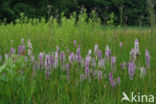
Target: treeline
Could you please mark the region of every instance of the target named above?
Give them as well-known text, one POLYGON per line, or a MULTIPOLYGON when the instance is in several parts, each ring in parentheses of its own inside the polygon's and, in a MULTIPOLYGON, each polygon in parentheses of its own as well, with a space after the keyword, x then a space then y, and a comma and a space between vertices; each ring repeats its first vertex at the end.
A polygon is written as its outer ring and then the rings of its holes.
POLYGON ((94 10, 96 15, 100 18, 103 24, 107 24, 109 22, 108 21, 112 20, 115 25, 137 25, 144 26, 148 25, 152 22, 155 22, 150 19, 156 20, 155 19, 154 17, 156 13, 156 0, 0 0, 0 21, 2 22, 6 22, 8 23, 20 17, 21 12, 22 13, 29 18, 39 18, 43 17, 47 19, 48 19, 48 17, 52 15, 57 18, 59 18, 62 13, 67 17, 71 17, 69 16, 74 12, 78 13, 77 14, 81 13, 83 7, 84 9, 85 7, 88 16, 91 17, 92 11, 94 10))

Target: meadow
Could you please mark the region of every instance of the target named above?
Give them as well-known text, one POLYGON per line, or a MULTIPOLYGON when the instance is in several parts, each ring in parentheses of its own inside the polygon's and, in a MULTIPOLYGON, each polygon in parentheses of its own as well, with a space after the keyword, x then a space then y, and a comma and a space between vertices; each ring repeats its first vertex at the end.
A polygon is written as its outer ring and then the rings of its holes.
MULTIPOLYGON (((151 36, 151 31, 149 27, 127 27, 103 26, 97 18, 90 19, 86 22, 86 14, 81 14, 77 20, 73 15, 69 20, 65 17, 61 17, 59 23, 56 18, 50 18, 48 22, 44 18, 40 19, 28 19, 24 17, 16 20, 16 23, 4 24, 0 24, 0 104, 52 104, 113 104, 132 103, 125 101, 121 102, 124 92, 129 96, 131 96, 131 91, 138 95, 152 95, 156 96, 156 33, 154 30, 151 36)), ((148 103, 145 98, 144 101, 136 102, 141 104, 148 103)))

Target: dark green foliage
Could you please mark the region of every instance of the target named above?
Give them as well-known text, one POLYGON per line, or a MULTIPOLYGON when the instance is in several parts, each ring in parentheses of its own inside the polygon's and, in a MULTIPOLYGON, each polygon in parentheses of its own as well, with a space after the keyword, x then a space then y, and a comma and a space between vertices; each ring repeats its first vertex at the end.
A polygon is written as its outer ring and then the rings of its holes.
MULTIPOLYGON (((97 14, 100 18, 102 21, 102 23, 106 24, 109 19, 110 21, 109 15, 113 12, 115 15, 115 19, 114 21, 115 25, 139 25, 141 26, 148 25, 150 24, 148 7, 146 0, 43 0, 0 0, 0 20, 4 22, 6 19, 8 23, 9 22, 13 21, 18 18, 19 18, 21 12, 23 12, 25 16, 27 16, 29 18, 35 18, 35 17, 39 18, 43 17, 47 19, 50 16, 48 15, 52 15, 55 17, 59 17, 62 12, 69 18, 72 13, 75 12, 80 13, 80 12, 82 8, 86 8, 88 16, 92 16, 91 15, 92 10, 96 10, 97 14), (48 10, 48 5, 50 5, 48 10)), ((156 10, 156 5, 155 7, 155 12, 156 10)))

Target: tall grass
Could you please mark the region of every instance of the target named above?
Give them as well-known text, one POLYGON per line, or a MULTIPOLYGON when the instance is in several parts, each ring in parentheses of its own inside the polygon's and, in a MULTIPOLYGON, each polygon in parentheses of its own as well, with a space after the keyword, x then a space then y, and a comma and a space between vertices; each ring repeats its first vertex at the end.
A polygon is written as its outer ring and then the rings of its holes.
MULTIPOLYGON (((96 104, 121 104, 122 92, 126 92, 129 96, 133 92, 137 93, 139 92, 142 94, 152 94, 156 96, 155 89, 156 91, 156 76, 155 78, 156 70, 156 50, 155 48, 156 44, 151 44, 150 41, 150 29, 146 28, 120 27, 108 27, 102 26, 97 18, 87 19, 86 14, 82 13, 77 20, 73 14, 70 19, 65 18, 67 17, 62 16, 60 22, 55 18, 51 17, 47 23, 43 17, 41 20, 37 19, 27 19, 25 16, 17 20, 15 24, 0 24, 0 54, 2 57, 2 62, 0 62, 0 103, 5 104, 11 103, 34 104, 52 103, 61 104, 89 104, 87 103, 96 104), (27 40, 30 39, 32 44, 32 52, 35 57, 35 59, 38 63, 38 56, 40 52, 45 52, 45 54, 51 54, 56 51, 56 46, 59 46, 61 50, 65 52, 66 56, 66 60, 68 60, 69 53, 67 52, 68 48, 70 52, 76 53, 76 49, 80 46, 81 50, 81 55, 83 59, 87 54, 89 49, 94 50, 94 45, 97 44, 102 51, 102 56, 105 57, 105 49, 107 44, 110 47, 112 56, 116 56, 117 61, 115 66, 117 71, 113 75, 116 80, 118 76, 121 79, 120 84, 114 88, 110 85, 109 81, 108 76, 111 71, 111 67, 109 61, 106 65, 106 68, 98 68, 95 70, 102 70, 102 81, 96 78, 81 80, 80 75, 84 72, 84 68, 79 67, 79 65, 75 64, 70 67, 70 79, 68 82, 66 76, 66 71, 62 71, 60 67, 61 65, 56 69, 52 69, 51 75, 47 78, 45 75, 45 70, 39 69, 41 68, 33 69, 34 65, 31 61, 31 57, 30 56, 26 62, 24 58, 28 55, 18 57, 18 47, 21 43, 21 38, 25 38, 25 44, 27 44, 27 40), (134 41, 136 38, 139 40, 140 50, 140 54, 139 58, 136 63, 136 72, 133 80, 130 80, 127 68, 123 70, 121 69, 121 65, 124 61, 128 63, 130 59, 130 52, 134 45, 134 41), (149 71, 148 69, 145 78, 140 78, 140 67, 145 67, 146 65, 145 60, 145 50, 148 49, 151 57, 151 67, 149 71), (16 52, 12 57, 10 51, 11 47, 15 48, 16 52), (120 42, 124 43, 122 49, 120 49, 119 44, 120 42), (8 54, 10 57, 5 61, 5 54, 8 54), (77 44, 75 48, 73 41, 76 40, 77 44), (14 58, 18 60, 14 61, 14 58)), ((153 41, 156 43, 156 39, 153 41)))

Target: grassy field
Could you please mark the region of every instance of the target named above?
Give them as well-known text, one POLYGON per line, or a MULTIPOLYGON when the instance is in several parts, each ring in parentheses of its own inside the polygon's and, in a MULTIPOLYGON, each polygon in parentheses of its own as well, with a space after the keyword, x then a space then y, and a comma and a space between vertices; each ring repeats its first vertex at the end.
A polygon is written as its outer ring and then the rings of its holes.
MULTIPOLYGON (((126 101, 121 102, 123 91, 129 96, 131 96, 131 92, 142 95, 152 95, 156 96, 156 36, 156 32, 153 32, 153 36, 151 39, 151 33, 150 28, 128 27, 107 27, 103 26, 99 23, 92 20, 86 23, 83 15, 75 25, 75 18, 67 19, 63 17, 59 23, 58 23, 56 19, 52 19, 47 22, 43 19, 39 22, 39 19, 27 20, 17 20, 17 24, 6 24, 8 25, 0 24, 0 55, 3 59, 0 59, 0 104, 41 104, 45 103, 46 104, 115 104, 130 103, 126 101), (135 48, 135 42, 138 38, 139 46, 139 54, 130 55, 132 48, 135 48), (145 52, 146 48, 149 52, 150 58, 150 69, 146 64, 147 60, 145 56, 145 52), (112 54, 107 55, 108 49, 105 48, 108 45, 112 54), (96 51, 94 48, 97 43, 99 48, 96 51), (129 67, 134 61, 134 69, 129 67), (146 70, 141 71, 140 67, 144 67, 146 70), (20 46, 25 46, 25 48, 20 50, 20 46), (134 57, 136 55, 138 59, 129 59, 134 57), (121 67, 125 61, 125 67, 121 67), (113 79, 111 79, 111 74, 113 75, 113 79), (132 71, 131 76, 129 71, 132 71), (120 41, 123 45, 121 46, 120 41), (115 55, 114 62, 113 59, 115 55)), ((147 103, 144 98, 144 102, 140 102, 140 104, 147 103)))

